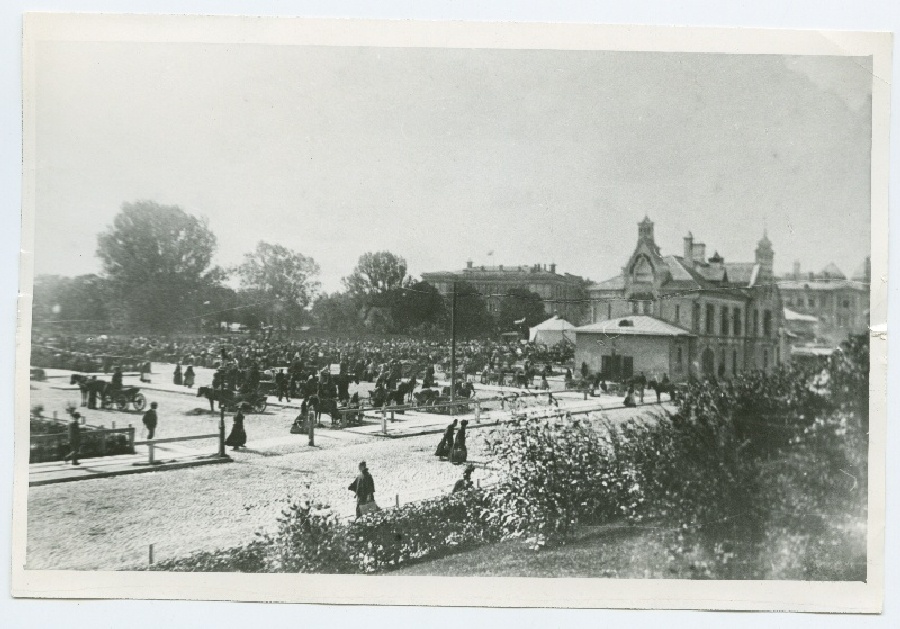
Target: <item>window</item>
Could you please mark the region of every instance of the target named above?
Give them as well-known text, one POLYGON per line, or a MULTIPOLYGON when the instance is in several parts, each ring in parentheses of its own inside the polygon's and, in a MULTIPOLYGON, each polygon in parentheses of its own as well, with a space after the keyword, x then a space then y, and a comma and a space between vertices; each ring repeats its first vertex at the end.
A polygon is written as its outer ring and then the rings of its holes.
POLYGON ((607 319, 611 319, 611 303, 613 302, 609 301, 611 302, 607 302, 607 319))
POLYGON ((653 302, 651 301, 643 301, 645 302, 641 302, 642 307, 641 309, 643 314, 652 315, 652 306, 653 302))
POLYGON ((807 300, 808 306, 810 308, 815 308, 816 306, 816 302, 815 298, 808 298, 808 302, 807 300))
POLYGON ((850 308, 850 300, 848 299, 844 299, 842 303, 843 308, 850 308))
POLYGON ((772 334, 772 320, 771 311, 765 310, 763 318, 763 335, 766 337, 770 337, 772 334))
POLYGON ((715 306, 711 304, 707 304, 706 309, 706 333, 710 335, 714 333, 715 311, 715 306))
POLYGON ((632 300, 631 305, 632 314, 638 314, 638 303, 637 301, 633 301, 632 300))
POLYGON ((723 336, 727 336, 729 333, 729 310, 727 307, 723 307, 721 311, 720 324, 720 334, 723 336))
POLYGON ((676 352, 676 366, 675 364, 676 371, 681 371, 682 369, 683 354, 682 353, 682 347, 678 345, 676 352))
POLYGON ((742 332, 741 310, 738 308, 734 309, 733 334, 736 336, 741 336, 742 332))
POLYGON ((653 268, 647 258, 642 256, 636 261, 633 272, 633 281, 636 283, 649 283, 653 281, 653 268))
MULTIPOLYGON (((680 304, 676 304, 675 307, 675 322, 676 324, 680 324, 680 304)), ((679 349, 679 355, 680 357, 680 347, 679 349)), ((680 358, 679 357, 679 362, 680 362, 680 358)))
POLYGON ((693 311, 692 328, 694 332, 699 332, 700 328, 700 317, 701 309, 699 303, 693 303, 693 311))
POLYGON ((752 336, 759 336, 759 310, 754 310, 753 317, 753 325, 752 336))

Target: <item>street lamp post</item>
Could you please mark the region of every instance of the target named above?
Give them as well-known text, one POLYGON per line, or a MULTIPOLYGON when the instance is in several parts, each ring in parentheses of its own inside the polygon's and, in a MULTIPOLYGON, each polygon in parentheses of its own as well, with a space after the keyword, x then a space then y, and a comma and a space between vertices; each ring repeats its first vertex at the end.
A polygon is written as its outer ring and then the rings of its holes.
MULTIPOLYGON (((456 359, 455 353, 456 345, 456 314, 457 292, 457 284, 454 280, 451 305, 451 370, 450 399, 451 403, 455 402, 456 359)), ((451 406, 451 415, 455 414, 455 406, 451 406)))

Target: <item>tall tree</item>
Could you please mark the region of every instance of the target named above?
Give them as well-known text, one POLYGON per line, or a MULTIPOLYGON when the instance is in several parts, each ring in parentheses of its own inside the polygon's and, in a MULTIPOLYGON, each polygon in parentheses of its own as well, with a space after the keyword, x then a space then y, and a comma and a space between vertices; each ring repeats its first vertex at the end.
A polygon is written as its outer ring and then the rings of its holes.
POLYGON ((407 332, 425 325, 437 326, 445 319, 446 311, 444 299, 433 285, 424 281, 417 281, 402 289, 395 289, 394 296, 391 306, 393 320, 400 332, 407 332))
POLYGON ((357 302, 347 293, 337 293, 330 294, 321 294, 312 306, 312 314, 317 324, 322 328, 329 331, 346 333, 357 331, 361 325, 357 302))
POLYGON ((254 251, 245 255, 245 262, 235 269, 248 297, 258 302, 267 304, 270 324, 290 329, 302 322, 305 312, 320 288, 320 284, 315 278, 320 272, 318 264, 311 258, 282 246, 260 241, 254 251))
POLYGON ((498 323, 504 331, 534 326, 548 318, 540 295, 524 288, 515 288, 510 290, 501 298, 498 319, 498 323))
POLYGON ((375 253, 369 252, 362 255, 352 273, 343 279, 344 284, 349 292, 356 297, 387 293, 392 290, 403 286, 406 277, 408 266, 404 258, 388 251, 381 251, 375 253))
MULTIPOLYGON (((463 336, 479 336, 492 332, 495 327, 494 319, 488 311, 483 295, 472 285, 467 282, 456 282, 456 309, 455 316, 457 333, 463 336)), ((447 295, 447 301, 448 314, 452 303, 452 295, 447 295)), ((448 315, 448 332, 449 330, 449 313, 448 315)))
POLYGON ((37 276, 34 281, 33 297, 33 323, 35 328, 80 331, 96 331, 108 329, 109 321, 107 283, 96 274, 78 276, 73 278, 50 275, 37 276))
POLYGON ((158 332, 186 327, 195 317, 201 304, 200 294, 205 286, 222 280, 221 269, 210 267, 217 240, 205 220, 193 216, 176 206, 167 206, 148 201, 124 204, 107 230, 99 235, 97 253, 103 264, 103 268, 127 327, 158 332))

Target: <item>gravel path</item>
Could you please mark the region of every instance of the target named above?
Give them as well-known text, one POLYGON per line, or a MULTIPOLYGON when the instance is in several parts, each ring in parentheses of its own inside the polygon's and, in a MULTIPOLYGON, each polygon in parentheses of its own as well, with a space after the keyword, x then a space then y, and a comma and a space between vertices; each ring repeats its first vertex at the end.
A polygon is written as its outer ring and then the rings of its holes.
MULTIPOLYGON (((91 480, 29 488, 27 536, 27 568, 88 570, 136 568, 147 565, 148 545, 153 543, 155 559, 161 560, 249 542, 260 529, 274 531, 278 515, 291 497, 324 502, 337 514, 351 516, 354 508, 353 494, 347 490, 360 460, 366 460, 375 480, 377 501, 383 506, 392 506, 398 493, 402 504, 448 493, 462 472, 462 467, 439 461, 433 454, 441 435, 434 434, 394 439, 326 429, 316 432, 316 447, 309 447, 305 436, 289 436, 288 429, 297 410, 273 408, 262 415, 248 415, 246 424, 249 438, 247 451, 231 452, 235 463, 221 465, 91 480)), ((160 404, 160 436, 166 437, 217 432, 218 416, 192 414, 204 401, 183 394, 160 391, 147 396, 160 404)), ((46 415, 55 410, 63 418, 67 401, 79 402, 78 390, 61 390, 62 380, 32 384, 32 404, 43 404, 46 415)), ((487 455, 479 449, 478 428, 470 425, 469 460, 478 466, 473 478, 489 482, 492 473, 487 455)), ((140 425, 141 414, 111 411, 86 411, 88 424, 140 425)), ((613 411, 617 420, 641 411, 613 411)))

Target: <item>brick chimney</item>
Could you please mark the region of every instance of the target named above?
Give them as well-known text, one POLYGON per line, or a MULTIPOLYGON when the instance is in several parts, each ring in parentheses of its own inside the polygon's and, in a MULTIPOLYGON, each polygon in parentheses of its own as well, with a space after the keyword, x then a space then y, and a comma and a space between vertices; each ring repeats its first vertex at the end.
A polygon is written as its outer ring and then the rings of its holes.
POLYGON ((705 243, 693 243, 692 252, 692 259, 693 263, 697 264, 701 264, 706 262, 705 248, 705 243))
POLYGON ((799 280, 801 276, 801 265, 799 260, 795 260, 793 264, 793 280, 799 280))
POLYGON ((556 272, 556 265, 555 263, 551 263, 549 266, 550 273, 555 274, 556 272))

